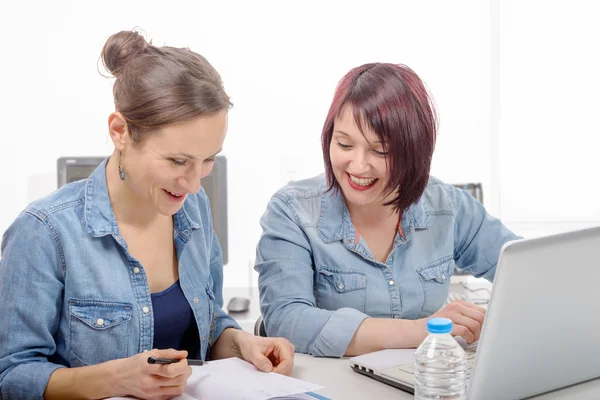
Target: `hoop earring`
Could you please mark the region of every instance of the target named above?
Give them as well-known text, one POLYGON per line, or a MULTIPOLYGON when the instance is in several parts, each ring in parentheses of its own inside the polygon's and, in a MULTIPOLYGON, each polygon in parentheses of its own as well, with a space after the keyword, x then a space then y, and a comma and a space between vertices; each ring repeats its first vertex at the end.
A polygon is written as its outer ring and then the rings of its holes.
POLYGON ((119 160, 118 169, 119 175, 119 177, 123 182, 126 178, 126 172, 124 167, 122 163, 122 154, 120 151, 119 160))

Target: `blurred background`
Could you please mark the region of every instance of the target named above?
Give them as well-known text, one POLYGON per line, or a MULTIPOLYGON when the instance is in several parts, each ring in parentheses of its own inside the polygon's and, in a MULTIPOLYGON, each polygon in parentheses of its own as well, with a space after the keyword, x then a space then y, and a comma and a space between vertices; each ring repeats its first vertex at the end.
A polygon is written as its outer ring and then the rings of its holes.
POLYGON ((223 153, 227 160, 228 263, 225 267, 225 287, 256 286, 256 275, 251 266, 261 229, 258 222, 271 195, 288 181, 310 177, 323 171, 320 133, 336 84, 349 69, 367 62, 381 61, 407 64, 424 80, 436 101, 440 118, 440 130, 431 173, 449 183, 481 183, 485 207, 519 235, 530 237, 600 224, 600 190, 596 174, 600 171, 598 114, 600 85, 598 47, 600 5, 591 1, 494 0, 368 1, 119 1, 85 2, 59 0, 0 3, 0 35, 2 42, 0 69, 0 176, 3 196, 0 217, 0 235, 30 202, 57 189, 57 158, 76 156, 108 156, 112 151, 106 119, 113 110, 112 81, 101 76, 100 52, 105 40, 115 32, 140 27, 154 44, 187 47, 205 56, 219 71, 234 105, 229 118, 229 129, 223 153))

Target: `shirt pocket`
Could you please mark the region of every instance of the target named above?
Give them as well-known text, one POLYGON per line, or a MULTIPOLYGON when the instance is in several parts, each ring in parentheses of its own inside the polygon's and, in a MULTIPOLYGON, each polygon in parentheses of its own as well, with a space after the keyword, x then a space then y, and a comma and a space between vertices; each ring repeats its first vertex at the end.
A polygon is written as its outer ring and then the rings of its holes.
POLYGON ((130 356, 129 345, 132 311, 132 305, 125 303, 106 302, 89 300, 72 300, 68 302, 70 326, 69 362, 72 367, 92 365, 119 358, 125 358, 130 356))
POLYGON ((454 270, 455 265, 453 256, 446 256, 427 265, 417 269, 423 288, 424 300, 422 309, 423 317, 426 317, 438 311, 445 303, 448 297, 450 280, 454 270))
POLYGON ((365 311, 365 305, 367 282, 366 275, 361 271, 325 266, 318 269, 317 288, 317 307, 329 310, 335 310, 346 307, 353 308, 363 312, 365 311))

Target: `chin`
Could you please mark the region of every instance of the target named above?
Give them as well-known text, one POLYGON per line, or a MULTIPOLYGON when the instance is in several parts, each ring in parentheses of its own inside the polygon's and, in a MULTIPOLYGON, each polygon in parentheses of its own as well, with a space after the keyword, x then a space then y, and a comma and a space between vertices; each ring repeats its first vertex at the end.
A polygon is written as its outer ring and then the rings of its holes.
POLYGON ((356 206, 364 206, 369 205, 375 202, 378 196, 357 193, 351 188, 342 187, 342 192, 347 202, 348 202, 356 206))
POLYGON ((169 207, 165 207, 165 206, 160 207, 160 206, 156 208, 158 213, 164 216, 172 216, 174 215, 181 209, 182 205, 178 207, 172 207, 174 206, 169 207))

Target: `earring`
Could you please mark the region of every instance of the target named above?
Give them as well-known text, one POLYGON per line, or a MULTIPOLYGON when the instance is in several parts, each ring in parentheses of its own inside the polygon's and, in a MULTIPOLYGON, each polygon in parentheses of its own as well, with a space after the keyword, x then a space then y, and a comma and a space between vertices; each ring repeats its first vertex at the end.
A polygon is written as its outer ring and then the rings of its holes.
POLYGON ((124 181, 126 178, 126 174, 125 169, 122 163, 122 153, 120 152, 118 168, 119 176, 122 181, 124 181))

